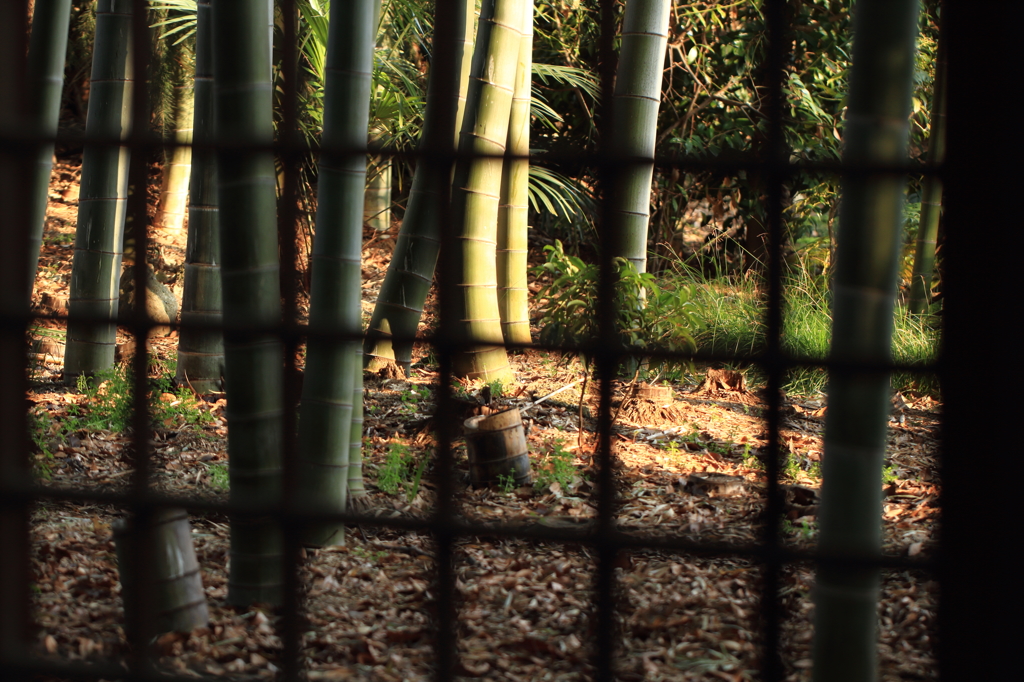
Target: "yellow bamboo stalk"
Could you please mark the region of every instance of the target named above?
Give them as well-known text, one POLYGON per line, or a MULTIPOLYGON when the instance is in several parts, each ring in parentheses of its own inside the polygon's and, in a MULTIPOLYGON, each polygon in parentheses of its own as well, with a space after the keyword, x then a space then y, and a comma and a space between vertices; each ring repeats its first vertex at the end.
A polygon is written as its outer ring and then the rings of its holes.
POLYGON ((531 342, 527 285, 529 151, 534 0, 525 0, 523 4, 524 16, 514 93, 511 105, 507 147, 509 157, 505 158, 497 228, 497 253, 498 301, 503 337, 506 343, 527 344, 531 342))

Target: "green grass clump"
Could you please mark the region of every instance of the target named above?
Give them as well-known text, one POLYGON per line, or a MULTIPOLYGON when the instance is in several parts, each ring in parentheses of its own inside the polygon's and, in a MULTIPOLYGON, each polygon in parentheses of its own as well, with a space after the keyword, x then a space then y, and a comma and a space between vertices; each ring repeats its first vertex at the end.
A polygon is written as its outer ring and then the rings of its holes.
POLYGON ((49 481, 52 477, 54 454, 50 448, 50 438, 55 435, 61 435, 59 426, 53 419, 43 406, 33 406, 28 413, 28 424, 29 434, 37 454, 34 464, 36 476, 49 481))
POLYGON ((221 462, 210 465, 208 472, 210 486, 219 490, 228 491, 230 487, 229 471, 227 463, 221 462))
MULTIPOLYGON (((700 310, 704 320, 703 330, 695 337, 699 351, 740 356, 758 354, 765 349, 766 336, 764 292, 755 279, 723 278, 710 280, 698 279, 692 301, 700 310)), ((823 361, 827 359, 831 340, 831 297, 825 278, 797 270, 786 276, 783 283, 783 302, 782 349, 791 359, 807 361, 823 361)), ((935 361, 939 344, 939 331, 933 318, 909 315, 901 305, 894 310, 893 360, 900 364, 923 365, 935 361)), ((783 389, 790 393, 806 395, 824 391, 827 383, 827 371, 816 367, 795 367, 788 370, 783 389)), ((916 372, 895 372, 892 379, 893 389, 931 394, 937 393, 938 387, 934 377, 916 372)), ((693 274, 676 272, 676 276, 693 276, 693 274)))
POLYGON ((499 474, 497 478, 498 482, 498 486, 501 491, 507 495, 512 493, 516 488, 515 478, 512 472, 506 475, 499 474))
MULTIPOLYGON (((85 398, 80 405, 69 406, 69 432, 84 430, 90 431, 103 430, 122 432, 130 428, 134 407, 133 399, 134 385, 133 371, 130 365, 116 366, 92 377, 78 376, 77 387, 85 398)), ((146 379, 149 415, 154 426, 193 425, 202 425, 212 421, 212 415, 200 408, 197 399, 187 387, 175 387, 172 374, 163 374, 159 377, 146 379)))
POLYGON ((428 461, 426 456, 417 457, 416 453, 407 445, 397 442, 391 442, 389 448, 384 465, 378 470, 377 485, 379 489, 387 494, 395 494, 404 490, 410 502, 416 497, 422 476, 428 461))
MULTIPOLYGON (((85 432, 107 431, 124 432, 131 427, 134 406, 132 396, 134 386, 131 367, 114 367, 90 378, 83 375, 78 377, 76 386, 84 398, 77 404, 68 404, 66 417, 56 418, 43 406, 35 406, 28 412, 27 427, 36 452, 35 465, 38 477, 48 479, 52 477, 55 444, 66 444, 71 436, 85 432)), ((188 425, 201 426, 212 422, 214 417, 208 412, 200 408, 198 400, 187 387, 175 388, 171 374, 163 374, 157 378, 147 378, 149 412, 153 425, 166 427, 188 425)))
POLYGON ((549 442, 550 449, 538 455, 533 466, 533 476, 535 489, 542 490, 549 488, 553 483, 558 483, 562 490, 567 490, 577 476, 577 469, 575 465, 573 453, 565 448, 565 441, 560 438, 555 438, 549 442))
MULTIPOLYGON (((649 350, 688 352, 695 349, 694 335, 701 323, 698 308, 691 302, 692 288, 681 279, 662 281, 650 273, 638 272, 632 264, 621 258, 616 258, 615 320, 620 348, 638 358, 646 358, 645 363, 649 369, 676 371, 688 367, 688 363, 657 357, 647 357, 649 350)), ((579 351, 587 365, 586 346, 595 343, 599 336, 598 319, 591 308, 598 297, 600 266, 565 252, 561 243, 556 240, 554 246, 544 246, 548 261, 534 269, 534 274, 551 276, 551 282, 539 292, 538 297, 544 303, 539 312, 540 342, 569 348, 583 346, 579 351)))

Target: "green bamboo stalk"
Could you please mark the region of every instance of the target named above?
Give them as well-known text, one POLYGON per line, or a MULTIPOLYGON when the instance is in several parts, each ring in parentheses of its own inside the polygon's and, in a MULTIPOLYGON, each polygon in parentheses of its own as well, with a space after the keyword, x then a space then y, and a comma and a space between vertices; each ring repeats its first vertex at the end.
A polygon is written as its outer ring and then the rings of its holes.
POLYGON ((71 0, 36 0, 33 15, 28 61, 29 104, 30 112, 28 123, 31 135, 37 140, 35 164, 31 167, 29 196, 32 228, 29 245, 28 296, 32 293, 43 235, 54 148, 53 139, 57 132, 71 8, 71 0))
POLYGON ((209 622, 208 608, 195 551, 187 513, 184 509, 159 509, 147 514, 145 523, 137 516, 120 519, 112 526, 127 630, 143 629, 139 620, 145 610, 132 601, 130 596, 145 594, 151 598, 152 622, 145 625, 154 634, 169 632, 188 632, 209 622), (140 556, 146 557, 145 561, 138 561, 140 556))
POLYGON ((352 361, 354 369, 353 380, 353 407, 350 431, 350 446, 348 466, 348 506, 357 508, 365 506, 368 499, 363 477, 363 459, 362 455, 364 414, 363 395, 363 369, 362 349, 356 343, 356 350, 352 357, 352 361))
POLYGON ((364 345, 364 360, 369 370, 377 369, 388 361, 396 361, 408 374, 414 339, 431 284, 440 244, 438 214, 441 198, 436 192, 434 179, 443 165, 442 156, 455 152, 465 106, 465 100, 472 58, 474 26, 470 19, 474 14, 475 0, 462 0, 452 4, 453 12, 437 19, 459 25, 455 32, 464 36, 454 49, 452 68, 444 68, 444 54, 447 46, 434 45, 434 64, 429 77, 423 128, 419 150, 422 155, 413 178, 406 211, 393 254, 372 315, 364 345), (455 101, 443 101, 437 93, 446 91, 458 93, 455 101))
MULTIPOLYGON (((267 32, 267 4, 248 0, 218 0, 212 3, 216 132, 219 145, 217 158, 221 267, 225 331, 225 386, 227 397, 229 472, 232 502, 271 508, 281 499, 281 454, 283 431, 283 344, 272 329, 281 323, 274 161, 270 146, 273 142, 272 103, 267 32)), ((232 519, 228 602, 241 606, 257 602, 280 604, 282 600, 282 537, 280 527, 271 517, 232 519)))
POLYGON ((614 240, 613 255, 625 258, 640 272, 646 272, 647 254, 647 241, 657 124, 671 0, 628 0, 625 7, 620 54, 613 97, 614 132, 610 145, 614 158, 623 163, 617 174, 610 201, 611 231, 614 240))
POLYGON ((197 7, 196 45, 194 91, 194 141, 201 147, 193 152, 189 189, 189 217, 181 311, 182 327, 179 334, 176 379, 179 384, 189 386, 198 393, 208 393, 223 388, 224 360, 223 333, 218 327, 222 321, 222 299, 218 218, 216 155, 208 146, 214 141, 214 91, 211 12, 210 0, 199 0, 197 7))
POLYGON ((456 164, 452 187, 452 219, 454 227, 453 260, 459 292, 454 298, 455 327, 460 341, 467 344, 453 355, 453 371, 458 376, 486 381, 510 381, 514 378, 504 349, 497 298, 496 250, 498 209, 504 155, 508 135, 509 119, 522 38, 523 0, 487 0, 482 5, 466 106, 459 146, 460 157, 456 164))
POLYGON ((111 142, 126 139, 131 129, 131 93, 132 89, 130 33, 133 2, 129 0, 98 0, 96 7, 96 28, 86 132, 90 140, 84 150, 69 307, 70 315, 109 319, 108 324, 70 320, 68 324, 64 374, 65 383, 73 383, 80 374, 93 374, 113 366, 116 340, 116 319, 118 311, 118 292, 127 195, 129 149, 111 142))
MULTIPOLYGON (((359 404, 358 436, 361 440, 362 392, 353 389, 361 383, 362 366, 358 354, 361 325, 361 265, 363 202, 366 179, 366 147, 375 40, 374 0, 336 0, 331 4, 325 76, 323 128, 319 169, 317 221, 311 260, 310 327, 314 332, 342 334, 343 340, 313 334, 308 340, 299 425, 300 488, 303 501, 320 511, 343 511, 346 507, 355 402, 359 404)), ((311 525, 303 536, 307 543, 318 546, 344 544, 344 526, 341 522, 311 525)))
POLYGON ((266 0, 267 10, 267 21, 266 28, 267 32, 266 36, 267 42, 267 55, 266 64, 268 71, 267 77, 273 80, 273 40, 276 23, 275 18, 275 0, 266 0))
MULTIPOLYGON (((389 229, 391 220, 392 182, 392 161, 390 155, 380 154, 371 159, 367 173, 367 183, 365 193, 364 224, 375 232, 382 232, 389 229)), ((377 38, 376 45, 388 44, 385 32, 381 30, 381 0, 374 0, 374 11, 373 26, 377 38)), ((379 145, 386 131, 382 128, 375 127, 370 133, 369 144, 371 148, 379 145)))
POLYGON ((524 0, 524 21, 513 97, 511 106, 507 148, 510 157, 504 161, 497 227, 497 259, 498 303, 504 341, 508 343, 525 344, 531 343, 527 284, 528 226, 529 148, 534 0, 524 0))
MULTIPOLYGON (((910 313, 918 315, 927 313, 931 300, 931 283, 934 270, 943 191, 941 176, 931 174, 924 179, 920 220, 916 243, 914 264, 908 306, 910 313)), ((930 123, 929 148, 926 162, 934 169, 943 163, 945 156, 946 102, 946 57, 944 32, 940 23, 930 123)))
MULTIPOLYGON (((890 404, 889 371, 863 367, 890 363, 893 311, 898 273, 901 215, 905 178, 891 173, 858 173, 844 175, 836 254, 831 361, 842 364, 830 368, 820 513, 819 552, 835 556, 876 557, 881 551, 881 477, 890 404)), ((861 0, 856 7, 854 52, 844 135, 844 164, 851 167, 896 166, 906 164, 918 4, 916 0, 861 0)), ((823 562, 818 564, 815 594, 814 679, 824 682, 869 682, 877 678, 876 649, 879 588, 879 569, 862 565, 823 562)))
POLYGON ((390 155, 379 155, 374 157, 367 173, 367 183, 365 191, 364 222, 374 232, 385 232, 390 226, 392 185, 391 184, 392 164, 390 155))
MULTIPOLYGON (((157 211, 153 224, 154 228, 177 232, 184 226, 190 183, 192 152, 192 144, 194 132, 194 102, 195 92, 192 79, 185 78, 175 88, 175 126, 174 141, 176 145, 172 153, 170 162, 165 166, 157 211)), ((179 73, 180 67, 175 66, 175 73, 179 73)))

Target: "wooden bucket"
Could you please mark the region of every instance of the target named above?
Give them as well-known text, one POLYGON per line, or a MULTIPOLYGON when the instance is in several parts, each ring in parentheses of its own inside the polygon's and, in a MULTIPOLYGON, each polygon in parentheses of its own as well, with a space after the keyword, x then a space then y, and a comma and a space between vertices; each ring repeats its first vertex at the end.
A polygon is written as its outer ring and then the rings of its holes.
POLYGON ((152 512, 148 532, 142 532, 134 518, 118 520, 113 527, 116 553, 118 560, 126 622, 137 624, 141 615, 139 605, 134 602, 133 595, 138 594, 135 580, 141 580, 143 588, 151 598, 153 632, 158 634, 171 631, 186 632, 208 623, 208 610, 198 562, 194 551, 187 512, 180 509, 164 509, 152 512), (153 564, 139 567, 135 564, 139 555, 139 542, 154 543, 144 553, 153 564))
POLYGON ((473 485, 487 485, 500 483, 499 477, 512 476, 516 486, 532 484, 528 447, 519 408, 512 408, 494 414, 471 417, 464 424, 470 468, 470 480, 473 485))

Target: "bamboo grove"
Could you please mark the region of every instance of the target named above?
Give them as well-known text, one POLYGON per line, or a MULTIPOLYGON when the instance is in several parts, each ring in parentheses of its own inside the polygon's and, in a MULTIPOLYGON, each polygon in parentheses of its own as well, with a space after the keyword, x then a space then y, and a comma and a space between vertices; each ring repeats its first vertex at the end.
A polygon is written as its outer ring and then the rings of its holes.
MULTIPOLYGON (((279 156, 275 159, 274 2, 246 0, 97 0, 84 157, 67 332, 65 379, 93 375, 113 365, 122 259, 130 158, 133 88, 148 87, 132 70, 132 12, 159 10, 166 41, 190 25, 193 53, 169 50, 177 70, 168 159, 156 228, 179 231, 187 213, 188 227, 177 379, 199 392, 226 391, 232 500, 251 507, 280 504, 288 424, 295 421, 300 497, 310 510, 344 512, 365 497, 361 463, 363 371, 395 363, 406 372, 442 249, 457 293, 451 300, 455 376, 489 383, 513 381, 506 348, 531 344, 527 261, 530 202, 559 203, 564 214, 600 197, 541 189, 574 170, 571 153, 558 164, 531 164, 531 134, 540 118, 551 123, 540 141, 554 154, 571 134, 589 138, 577 153, 602 152, 620 166, 609 189, 599 247, 643 274, 683 185, 653 162, 665 145, 695 156, 747 144, 761 160, 783 161, 765 137, 768 100, 737 94, 743 81, 763 95, 768 81, 755 41, 742 43, 760 9, 697 8, 669 0, 627 0, 623 7, 608 139, 596 140, 596 116, 568 122, 534 93, 538 82, 564 85, 574 103, 598 108, 596 77, 537 63, 536 22, 541 22, 566 61, 582 65, 593 51, 595 3, 500 0, 439 0, 434 20, 452 24, 453 44, 420 46, 446 59, 423 58, 427 85, 420 105, 391 95, 379 77, 382 51, 401 38, 381 28, 411 10, 396 0, 307 0, 295 3, 310 33, 302 47, 322 103, 321 119, 307 133, 315 155, 315 221, 310 258, 308 339, 298 419, 290 421, 284 401, 286 345, 276 332, 283 318, 278 224, 279 156), (360 268, 364 220, 379 221, 390 211, 390 155, 400 150, 457 159, 440 192, 434 164, 415 165, 393 256, 367 327, 363 329, 360 268), (713 133, 715 103, 728 102, 750 117, 713 133), (682 52, 687 32, 731 36, 714 56, 699 42, 682 52), (383 120, 385 111, 423 122, 404 142, 383 120), (734 72, 713 94, 707 73, 726 66, 734 72), (450 200, 450 240, 444 241, 439 208, 450 200), (690 87, 708 96, 701 105, 694 94, 684 108, 679 92, 690 87), (666 61, 690 73, 686 85, 666 61)), ((802 134, 834 157, 865 168, 902 163, 917 138, 909 123, 920 109, 931 110, 929 162, 941 162, 944 101, 940 58, 930 108, 914 98, 917 0, 859 0, 853 30, 857 35, 850 74, 833 69, 818 83, 788 82, 793 115, 814 120, 802 134), (827 112, 810 93, 829 92, 836 108, 827 112)), ((832 358, 842 363, 886 365, 899 263, 904 179, 893 175, 863 173, 844 179, 836 243, 832 358)), ((831 374, 822 511, 821 547, 838 554, 878 554, 879 479, 889 387, 887 371, 853 373, 840 369, 831 374)), ((816 617, 815 679, 872 680, 877 570, 821 569, 816 617)), ((55 139, 71 0, 35 0, 27 55, 25 132, 32 141, 55 139)), ((238 605, 281 602, 285 539, 279 523, 254 515, 232 520, 229 601, 238 605)), ((942 188, 931 176, 924 187, 912 296, 914 312, 928 311, 942 188)), ((36 144, 26 186, 31 228, 25 259, 31 284, 39 252, 53 144, 36 144)), ((735 201, 750 215, 744 259, 758 261, 764 177, 736 175, 735 201)), ((344 543, 344 526, 337 523, 306 528, 301 542, 318 547, 344 543)), ((793 57, 808 63, 839 43, 837 29, 793 57)), ((812 178, 801 191, 805 201, 829 181, 812 178)), ((394 67, 395 78, 417 78, 394 67)))

